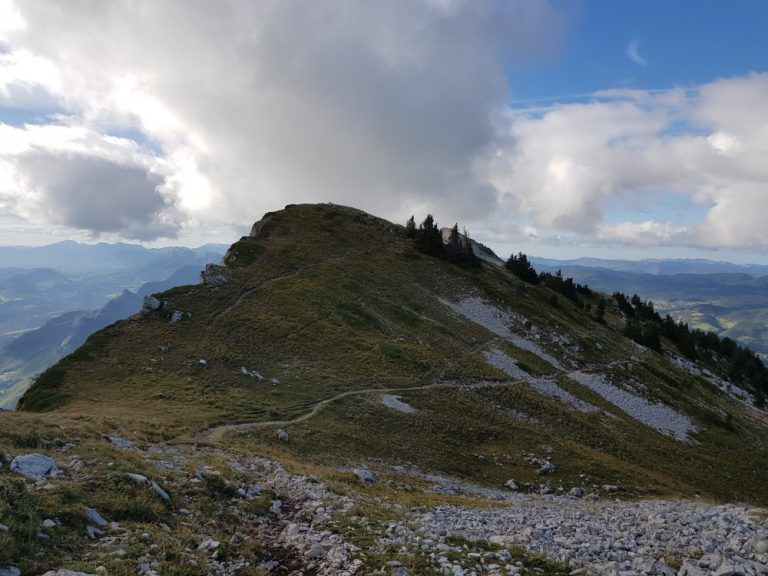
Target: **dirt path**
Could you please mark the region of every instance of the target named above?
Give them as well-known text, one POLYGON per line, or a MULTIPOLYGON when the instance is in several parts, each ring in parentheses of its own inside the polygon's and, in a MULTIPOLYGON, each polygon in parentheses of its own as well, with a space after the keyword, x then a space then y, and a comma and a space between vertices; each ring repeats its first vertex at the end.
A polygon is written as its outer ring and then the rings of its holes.
POLYGON ((387 388, 372 388, 360 390, 349 390, 318 402, 307 412, 293 419, 251 422, 236 424, 226 424, 213 427, 197 434, 192 438, 197 440, 218 441, 228 432, 240 432, 253 429, 258 429, 276 426, 286 426, 298 423, 312 418, 326 406, 336 401, 349 396, 393 393, 425 390, 437 388, 471 388, 476 385, 489 386, 487 385, 499 386, 525 382, 521 380, 507 380, 495 382, 484 382, 477 384, 464 384, 456 382, 448 382, 442 381, 420 386, 387 388))

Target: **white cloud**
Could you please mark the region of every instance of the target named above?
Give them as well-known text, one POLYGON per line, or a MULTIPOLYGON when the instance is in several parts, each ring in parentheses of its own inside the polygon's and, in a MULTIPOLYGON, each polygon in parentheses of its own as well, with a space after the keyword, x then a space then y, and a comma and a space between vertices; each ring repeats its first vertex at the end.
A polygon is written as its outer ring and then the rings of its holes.
MULTIPOLYGON (((523 218, 554 231, 571 231, 607 242, 714 247, 768 246, 768 233, 762 216, 768 209, 768 108, 768 74, 752 74, 745 77, 719 80, 692 90, 603 92, 591 102, 561 106, 543 113, 518 113, 501 121, 499 130, 506 130, 507 144, 488 157, 487 177, 523 218), (679 223, 646 216, 638 222, 628 221, 611 227, 603 224, 608 211, 643 203, 650 192, 656 197, 678 196, 681 202, 690 202, 706 213, 703 221, 679 223)), ((654 205, 644 207, 653 214, 654 205)))
POLYGON ((28 125, 20 128, 0 124, 0 204, 7 214, 14 214, 40 226, 49 225, 89 231, 93 235, 108 233, 135 240, 154 240, 160 236, 176 236, 181 216, 176 208, 178 193, 172 182, 165 182, 165 175, 176 171, 166 162, 157 158, 131 140, 107 136, 82 127, 28 125))
POLYGON ((480 219, 496 206, 496 192, 477 176, 475 161, 495 139, 491 113, 510 98, 503 65, 508 61, 536 58, 557 44, 562 16, 545 2, 433 0, 367 3, 332 0, 326 2, 236 1, 215 5, 203 0, 180 2, 109 2, 26 0, 16 5, 27 26, 4 33, 14 56, 25 50, 56 68, 58 102, 91 130, 138 128, 161 147, 163 161, 176 171, 166 174, 164 182, 176 188, 178 206, 197 221, 218 220, 241 224, 289 202, 326 201, 353 204, 389 217, 404 218, 407 208, 417 206, 440 212, 444 221, 480 219))
POLYGON ((644 67, 648 65, 647 61, 639 52, 640 40, 636 38, 631 41, 628 45, 626 51, 627 56, 635 63, 640 66, 644 67))
MULTIPOLYGON (((768 74, 754 74, 684 89, 600 91, 584 104, 549 105, 546 109, 510 109, 505 65, 510 61, 540 58, 558 44, 563 16, 544 2, 477 0, 396 0, 374 3, 328 0, 323 2, 235 1, 214 5, 204 0, 173 2, 23 0, 0 0, 0 99, 19 108, 49 107, 63 111, 46 126, 0 127, 0 208, 35 225, 51 224, 101 234, 150 239, 199 227, 243 226, 286 203, 330 201, 355 205, 386 217, 404 220, 410 214, 435 213, 441 223, 466 223, 478 238, 560 238, 657 245, 682 243, 706 247, 768 246, 760 215, 768 209, 768 74), (673 195, 696 205, 703 218, 697 223, 657 213, 651 199, 673 195), (98 203, 126 190, 119 185, 87 188, 92 181, 127 181, 137 188, 137 207, 98 203), (149 141, 147 147, 119 135, 139 132, 149 141), (635 219, 628 209, 640 205, 648 212, 635 219)), ((645 62, 635 40, 626 51, 639 65, 645 62)))
POLYGON ((652 246, 677 245, 686 245, 690 238, 690 231, 688 227, 674 225, 670 222, 649 221, 640 222, 624 222, 614 225, 603 225, 598 227, 597 234, 598 239, 612 243, 652 246))

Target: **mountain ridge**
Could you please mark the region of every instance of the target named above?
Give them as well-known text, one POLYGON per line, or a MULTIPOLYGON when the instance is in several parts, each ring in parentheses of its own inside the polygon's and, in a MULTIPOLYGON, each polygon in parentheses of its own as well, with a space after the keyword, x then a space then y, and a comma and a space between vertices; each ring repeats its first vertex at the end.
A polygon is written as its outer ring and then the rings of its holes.
POLYGON ((122 574, 284 574, 513 574, 564 576, 578 570, 610 575, 616 571, 685 575, 740 569, 759 573, 768 566, 768 524, 751 505, 767 505, 764 470, 768 464, 766 412, 754 405, 753 382, 727 382, 716 354, 696 364, 663 338, 657 351, 624 338, 628 314, 648 314, 648 303, 619 302, 589 290, 561 291, 523 281, 496 264, 463 265, 419 251, 425 244, 406 236, 406 229, 351 208, 329 205, 293 205, 273 213, 231 247, 221 265, 206 266, 202 283, 170 289, 147 298, 144 311, 103 329, 40 376, 15 413, 0 412, 0 444, 15 458, 0 470, 0 519, 10 530, 0 534, 0 566, 10 562, 33 574, 63 568, 122 574), (20 471, 30 460, 42 466, 44 478, 20 480, 20 471), (49 540, 33 538, 42 529, 49 540))

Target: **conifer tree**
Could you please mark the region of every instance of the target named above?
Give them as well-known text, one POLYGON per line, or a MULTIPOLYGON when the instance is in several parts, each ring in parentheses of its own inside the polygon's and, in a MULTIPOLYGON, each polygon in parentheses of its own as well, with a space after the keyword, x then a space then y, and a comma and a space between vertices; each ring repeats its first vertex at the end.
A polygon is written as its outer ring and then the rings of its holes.
POLYGON ((415 223, 414 217, 412 214, 406 223, 405 228, 406 237, 411 238, 415 238, 417 233, 417 229, 415 223))
POLYGON ((437 257, 444 255, 445 251, 445 247, 443 243, 440 231, 436 224, 432 215, 428 214, 424 221, 420 224, 416 234, 415 240, 416 248, 422 252, 437 257))

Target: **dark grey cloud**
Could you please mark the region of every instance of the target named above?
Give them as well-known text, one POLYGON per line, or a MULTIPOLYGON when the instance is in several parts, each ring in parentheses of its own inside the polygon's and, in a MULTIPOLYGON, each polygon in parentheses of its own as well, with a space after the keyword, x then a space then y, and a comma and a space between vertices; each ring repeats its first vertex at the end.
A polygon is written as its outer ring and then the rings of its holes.
POLYGON ((55 224, 88 231, 93 234, 109 233, 136 240, 151 240, 161 237, 176 236, 178 226, 169 216, 173 208, 159 191, 163 179, 139 166, 124 165, 105 159, 92 156, 44 151, 33 151, 18 156, 15 162, 20 173, 26 176, 28 193, 33 194, 38 212, 47 214, 47 220, 55 224))

